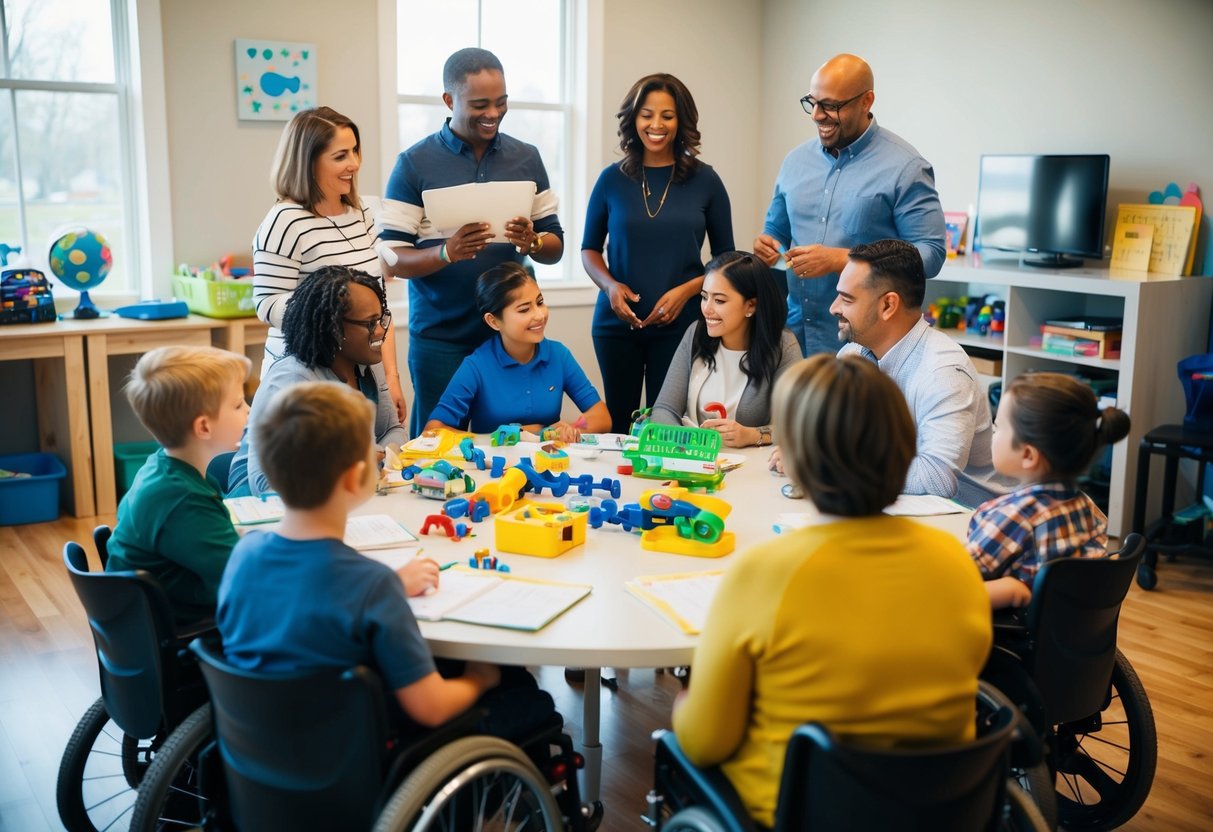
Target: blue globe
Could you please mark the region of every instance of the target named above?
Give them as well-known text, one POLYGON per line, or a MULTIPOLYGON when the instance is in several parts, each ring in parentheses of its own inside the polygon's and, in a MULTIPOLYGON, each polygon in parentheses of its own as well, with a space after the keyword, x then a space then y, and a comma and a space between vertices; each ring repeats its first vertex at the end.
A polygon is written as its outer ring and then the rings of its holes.
POLYGON ((104 281, 112 266, 112 252, 106 240, 101 234, 82 227, 72 229, 58 237, 51 245, 48 257, 51 272, 65 285, 82 293, 80 303, 73 314, 74 318, 97 318, 100 314, 88 295, 88 290, 96 287, 104 281))

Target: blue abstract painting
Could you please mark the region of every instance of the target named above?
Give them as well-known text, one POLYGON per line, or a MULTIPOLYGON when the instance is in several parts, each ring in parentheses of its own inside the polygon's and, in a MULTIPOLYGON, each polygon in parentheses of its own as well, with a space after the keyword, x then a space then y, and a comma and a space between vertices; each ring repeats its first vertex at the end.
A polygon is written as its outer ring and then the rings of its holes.
POLYGON ((317 96, 316 86, 317 64, 315 44, 249 39, 235 39, 235 56, 238 118, 244 120, 288 121, 298 111, 316 106, 317 96))

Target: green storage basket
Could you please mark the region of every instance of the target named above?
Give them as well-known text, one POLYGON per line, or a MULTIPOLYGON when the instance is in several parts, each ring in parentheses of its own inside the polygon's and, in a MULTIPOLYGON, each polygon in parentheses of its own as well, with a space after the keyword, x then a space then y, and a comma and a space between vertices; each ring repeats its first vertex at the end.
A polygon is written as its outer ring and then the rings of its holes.
POLYGON ((147 459, 159 449, 159 444, 153 441, 145 442, 115 443, 114 448, 114 456, 115 478, 118 498, 121 498, 130 488, 133 484, 137 474, 147 459))
POLYGON ((191 312, 208 317, 223 319, 255 316, 252 279, 209 280, 175 273, 172 277, 172 288, 174 296, 186 303, 191 312))

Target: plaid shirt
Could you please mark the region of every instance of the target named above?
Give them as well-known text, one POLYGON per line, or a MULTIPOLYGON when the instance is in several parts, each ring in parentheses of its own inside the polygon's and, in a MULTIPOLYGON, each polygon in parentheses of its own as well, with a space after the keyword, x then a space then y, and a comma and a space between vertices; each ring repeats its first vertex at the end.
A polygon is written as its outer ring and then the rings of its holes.
POLYGON ((1043 563, 1061 557, 1100 557, 1105 555, 1107 546, 1106 517, 1086 494, 1060 482, 1034 484, 988 501, 977 508, 969 523, 967 548, 986 581, 1010 575, 1030 585, 1043 563))

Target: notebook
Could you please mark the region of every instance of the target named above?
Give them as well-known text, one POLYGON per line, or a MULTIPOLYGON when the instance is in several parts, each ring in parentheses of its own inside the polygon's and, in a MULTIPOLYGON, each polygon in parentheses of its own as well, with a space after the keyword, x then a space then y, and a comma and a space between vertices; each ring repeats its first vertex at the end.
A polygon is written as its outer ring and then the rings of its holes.
POLYGON ((247 496, 243 497, 228 498, 222 501, 227 508, 233 524, 238 526, 253 525, 276 522, 285 515, 285 506, 278 495, 267 495, 262 497, 247 496))
POLYGON ((408 601, 416 619, 426 621, 445 620, 528 631, 538 631, 591 593, 592 586, 545 581, 489 570, 474 570, 462 565, 443 571, 438 589, 430 594, 410 597, 408 601))
POLYGON ((363 515, 350 517, 347 521, 344 542, 353 549, 363 551, 414 546, 419 543, 418 538, 388 515, 363 515))
POLYGON ((687 635, 695 635, 701 632, 706 622, 709 609, 723 574, 722 570, 649 576, 641 576, 625 583, 626 589, 687 635))

